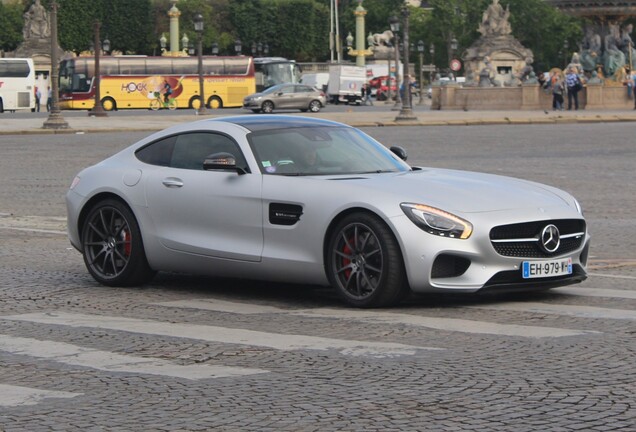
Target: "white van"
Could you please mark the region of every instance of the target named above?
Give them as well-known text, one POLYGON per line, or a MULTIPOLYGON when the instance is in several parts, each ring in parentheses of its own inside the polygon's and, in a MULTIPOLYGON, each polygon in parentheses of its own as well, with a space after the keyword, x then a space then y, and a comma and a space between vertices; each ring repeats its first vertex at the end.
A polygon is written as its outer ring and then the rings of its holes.
POLYGON ((311 86, 316 88, 320 90, 326 91, 328 85, 329 79, 329 73, 307 73, 302 75, 300 82, 303 84, 311 86))

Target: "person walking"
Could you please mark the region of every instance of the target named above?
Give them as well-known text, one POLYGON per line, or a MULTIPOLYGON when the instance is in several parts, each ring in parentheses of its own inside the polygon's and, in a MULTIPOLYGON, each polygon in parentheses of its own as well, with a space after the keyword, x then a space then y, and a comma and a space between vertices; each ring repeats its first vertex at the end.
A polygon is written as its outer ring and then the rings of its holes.
POLYGON ((553 110, 558 111, 563 111, 564 97, 563 95, 565 90, 563 81, 558 76, 552 85, 553 105, 553 110))
POLYGON ((46 108, 47 106, 47 111, 49 112, 51 111, 52 103, 52 92, 50 87, 51 86, 47 87, 47 103, 46 108))
POLYGON ((41 96, 42 96, 40 91, 38 87, 36 86, 34 91, 35 99, 35 106, 36 112, 40 112, 41 96))
POLYGON ((579 110, 578 93, 582 88, 582 84, 580 79, 578 75, 575 71, 573 67, 569 67, 566 77, 566 83, 568 95, 568 110, 572 110, 572 100, 574 100, 575 110, 579 110))

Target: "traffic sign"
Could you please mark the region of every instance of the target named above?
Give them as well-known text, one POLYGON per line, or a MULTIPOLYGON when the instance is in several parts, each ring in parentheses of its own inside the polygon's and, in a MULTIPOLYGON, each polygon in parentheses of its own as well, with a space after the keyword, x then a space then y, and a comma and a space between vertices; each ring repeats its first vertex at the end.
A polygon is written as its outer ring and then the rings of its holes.
POLYGON ((450 69, 456 72, 460 70, 462 66, 462 64, 460 60, 458 59, 452 59, 450 63, 450 69))

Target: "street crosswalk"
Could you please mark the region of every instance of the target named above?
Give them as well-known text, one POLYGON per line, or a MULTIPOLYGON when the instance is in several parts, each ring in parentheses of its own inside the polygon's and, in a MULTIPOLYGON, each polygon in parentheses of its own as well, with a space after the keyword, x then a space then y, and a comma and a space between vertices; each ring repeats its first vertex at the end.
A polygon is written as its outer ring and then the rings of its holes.
MULTIPOLYGON (((364 310, 341 308, 301 308, 279 307, 243 301, 231 301, 208 297, 174 301, 148 302, 149 306, 160 308, 205 311, 235 314, 241 317, 242 328, 251 316, 294 317, 342 324, 343 328, 352 323, 387 327, 387 329, 412 328, 424 331, 435 330, 493 337, 508 337, 534 339, 548 339, 574 337, 593 337, 603 331, 575 328, 571 320, 563 327, 529 325, 505 323, 505 317, 496 318, 497 313, 535 314, 615 321, 636 321, 636 314, 634 310, 557 303, 563 297, 555 296, 551 301, 537 302, 494 302, 458 306, 448 311, 466 310, 466 316, 480 310, 492 311, 488 319, 476 319, 443 317, 426 309, 376 310, 364 310)), ((122 333, 122 340, 129 335, 172 338, 238 347, 253 347, 284 352, 303 351, 373 359, 409 357, 447 349, 449 347, 312 336, 299 332, 276 332, 200 324, 63 311, 0 315, 0 321, 83 330, 96 330, 122 333)), ((126 374, 155 376, 167 379, 199 380, 248 377, 271 374, 269 370, 256 367, 238 367, 209 362, 204 363, 178 362, 150 356, 140 356, 40 338, 18 336, 0 333, 0 354, 9 354, 35 366, 45 364, 49 367, 70 367, 106 374, 126 374)), ((0 407, 14 407, 37 404, 53 399, 80 397, 82 392, 57 391, 53 388, 33 388, 13 382, 0 384, 0 407)), ((636 298, 636 291, 570 287, 553 290, 565 298, 592 297, 632 300, 636 298)))

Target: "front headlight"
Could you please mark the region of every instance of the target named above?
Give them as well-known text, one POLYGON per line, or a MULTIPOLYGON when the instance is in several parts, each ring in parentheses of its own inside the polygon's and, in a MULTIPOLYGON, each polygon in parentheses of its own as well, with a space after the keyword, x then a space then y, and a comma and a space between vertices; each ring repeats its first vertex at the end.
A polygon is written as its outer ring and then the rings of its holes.
POLYGON ((473 231, 473 227, 471 223, 457 216, 439 209, 425 205, 409 203, 402 203, 400 206, 407 217, 419 227, 430 234, 437 235, 443 237, 465 239, 469 238, 473 231))

